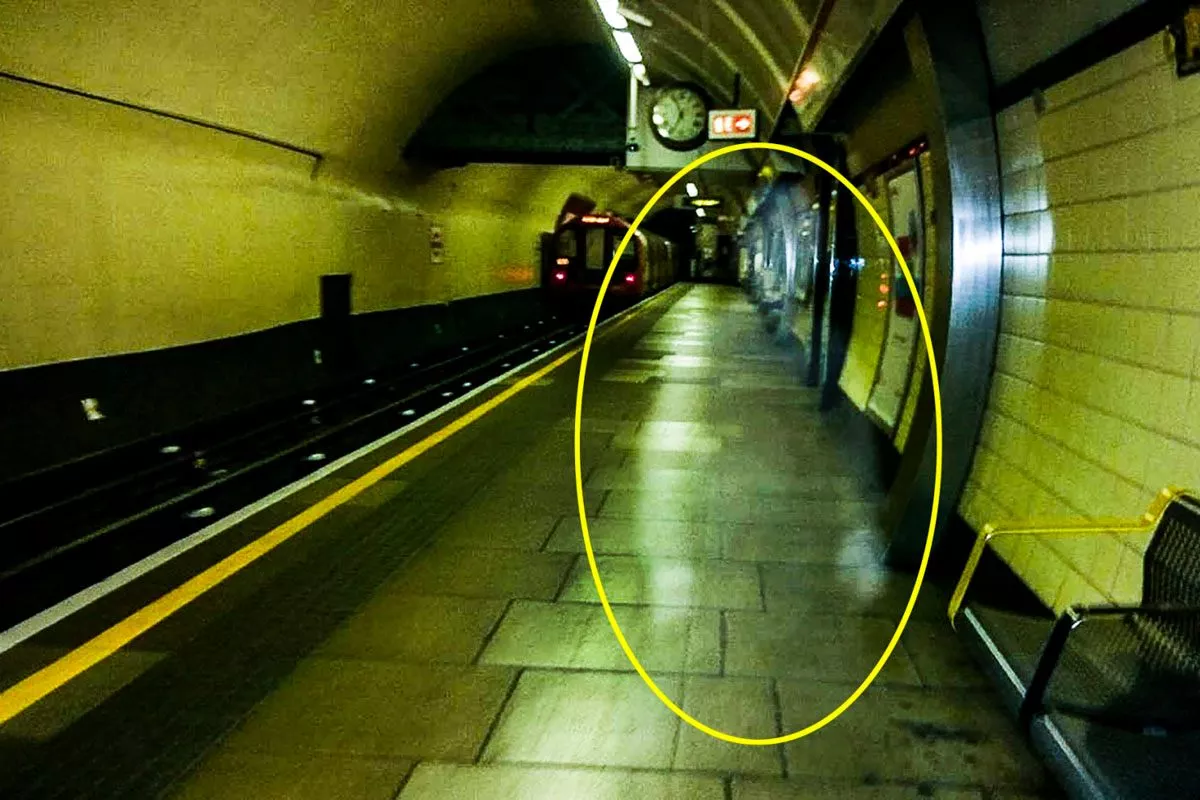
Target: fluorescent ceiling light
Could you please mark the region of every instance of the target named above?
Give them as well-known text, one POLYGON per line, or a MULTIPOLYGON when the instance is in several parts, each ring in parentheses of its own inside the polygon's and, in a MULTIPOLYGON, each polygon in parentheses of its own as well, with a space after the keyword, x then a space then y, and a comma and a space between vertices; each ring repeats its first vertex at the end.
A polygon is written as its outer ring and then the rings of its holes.
POLYGON ((607 23, 614 29, 625 29, 628 25, 626 18, 619 13, 618 0, 596 0, 597 4, 603 15, 607 23))
POLYGON ((624 58, 631 64, 636 64, 642 62, 642 55, 635 41, 630 33, 624 30, 614 30, 613 33, 614 38, 624 58))
POLYGON ((796 81, 796 87, 803 89, 807 89, 812 87, 819 83, 821 79, 819 73, 809 65, 801 72, 796 81))
POLYGON ((653 27, 653 21, 650 19, 627 8, 618 6, 617 10, 620 15, 632 22, 645 27, 653 27))
POLYGON ((689 182, 686 186, 686 191, 690 197, 697 197, 699 193, 697 186, 693 183, 689 182))

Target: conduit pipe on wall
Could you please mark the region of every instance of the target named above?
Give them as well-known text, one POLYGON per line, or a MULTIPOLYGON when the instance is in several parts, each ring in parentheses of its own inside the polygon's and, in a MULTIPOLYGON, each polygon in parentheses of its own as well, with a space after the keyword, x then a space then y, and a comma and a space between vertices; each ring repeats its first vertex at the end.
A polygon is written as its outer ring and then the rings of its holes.
POLYGON ((311 158, 313 162, 310 178, 316 178, 324 159, 323 155, 319 152, 258 134, 164 110, 125 101, 0 70, 0 79, 16 82, 155 116, 245 139, 311 158))

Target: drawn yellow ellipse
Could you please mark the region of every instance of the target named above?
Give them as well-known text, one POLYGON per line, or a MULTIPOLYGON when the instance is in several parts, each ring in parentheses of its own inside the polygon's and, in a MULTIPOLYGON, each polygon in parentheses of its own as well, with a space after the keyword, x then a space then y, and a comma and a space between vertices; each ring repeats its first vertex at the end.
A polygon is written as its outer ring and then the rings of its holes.
POLYGON ((932 547, 942 482, 942 411, 939 379, 930 331, 922 304, 918 302, 915 306, 927 354, 934 402, 935 438, 935 473, 933 498, 926 541, 912 592, 894 633, 874 667, 853 692, 839 705, 820 719, 803 728, 781 736, 762 738, 741 737, 718 730, 691 716, 671 700, 656 684, 636 656, 618 624, 607 596, 592 547, 584 499, 581 463, 581 422, 587 365, 595 329, 604 297, 616 268, 627 246, 644 220, 660 199, 688 174, 708 162, 727 154, 751 149, 772 150, 789 154, 807 161, 829 173, 861 203, 882 232, 900 266, 912 296, 920 296, 908 266, 896 241, 875 209, 852 183, 831 165, 800 149, 773 143, 752 142, 727 146, 699 157, 679 171, 658 190, 637 215, 615 252, 603 280, 589 323, 582 352, 574 418, 574 471, 580 523, 589 565, 604 612, 623 651, 636 671, 658 699, 685 722, 710 736, 732 743, 755 746, 774 745, 796 740, 820 730, 845 712, 866 690, 876 678, 897 646, 914 608, 926 571, 932 547))

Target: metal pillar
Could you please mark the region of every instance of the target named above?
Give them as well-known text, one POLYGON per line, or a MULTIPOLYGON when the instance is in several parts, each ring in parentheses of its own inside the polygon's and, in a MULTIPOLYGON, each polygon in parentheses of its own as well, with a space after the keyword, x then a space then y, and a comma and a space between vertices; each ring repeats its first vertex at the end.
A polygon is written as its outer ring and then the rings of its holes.
POLYGON ((825 303, 830 287, 830 261, 829 234, 831 197, 833 178, 822 170, 816 177, 818 210, 817 220, 813 234, 815 246, 812 303, 812 326, 810 340, 807 386, 816 387, 821 384, 822 351, 825 346, 824 337, 825 303))
MULTIPOLYGON (((830 284, 828 355, 820 408, 826 411, 835 407, 843 400, 838 383, 846 360, 852 329, 856 303, 857 277, 852 261, 857 255, 856 200, 843 189, 838 194, 838 200, 832 212, 837 215, 834 230, 835 238, 833 246, 833 273, 830 284)), ((845 154, 839 149, 833 164, 841 172, 846 175, 847 169, 845 154)))
MULTIPOLYGON (((929 134, 933 163, 935 207, 938 213, 938 264, 932 292, 931 331, 939 370, 943 417, 943 466, 941 499, 934 542, 938 541, 955 510, 971 466, 983 419, 993 373, 1001 297, 1001 190, 996 133, 988 95, 990 78, 980 24, 971 4, 926 2, 904 31, 915 76, 933 120, 929 134)), ((893 533, 888 562, 899 568, 916 569, 925 545, 934 490, 935 446, 931 384, 927 376, 922 385, 916 417, 885 511, 885 522, 893 533)))

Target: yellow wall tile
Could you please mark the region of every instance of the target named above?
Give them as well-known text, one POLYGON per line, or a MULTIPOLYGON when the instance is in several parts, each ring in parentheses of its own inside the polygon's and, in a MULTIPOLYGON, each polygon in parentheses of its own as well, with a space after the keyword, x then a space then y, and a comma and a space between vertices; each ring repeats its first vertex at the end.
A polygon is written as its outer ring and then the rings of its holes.
MULTIPOLYGON (((1004 198, 1004 294, 995 372, 981 446, 963 500, 973 526, 1012 520, 1015 513, 1043 521, 1068 516, 1138 517, 1163 484, 1200 485, 1200 189, 1200 79, 1178 79, 1158 37, 1153 37, 1046 91, 1047 109, 1040 117, 1027 100, 998 115, 1004 198)), ((1148 537, 1102 538, 1088 543, 1044 542, 1005 546, 1004 558, 1048 605, 1100 599, 1136 602, 1141 591, 1141 559, 1148 537)))
POLYGON ((1128 548, 1122 548, 1121 558, 1117 573, 1113 579, 1109 593, 1114 602, 1125 604, 1133 604, 1141 601, 1143 582, 1143 565, 1142 554, 1145 550, 1135 550, 1128 548))
POLYGON ((1077 100, 1081 97, 1118 83, 1130 76, 1161 63, 1164 59, 1160 37, 1151 37, 1128 48, 1117 55, 1071 77, 1048 89, 1044 94, 1049 108, 1053 109, 1077 100))
POLYGON ((1114 588, 1121 566, 1122 559, 1128 549, 1116 536, 1105 536, 1098 540, 1093 559, 1087 568, 1087 573, 1091 582, 1098 587, 1111 599, 1114 593, 1114 588))

